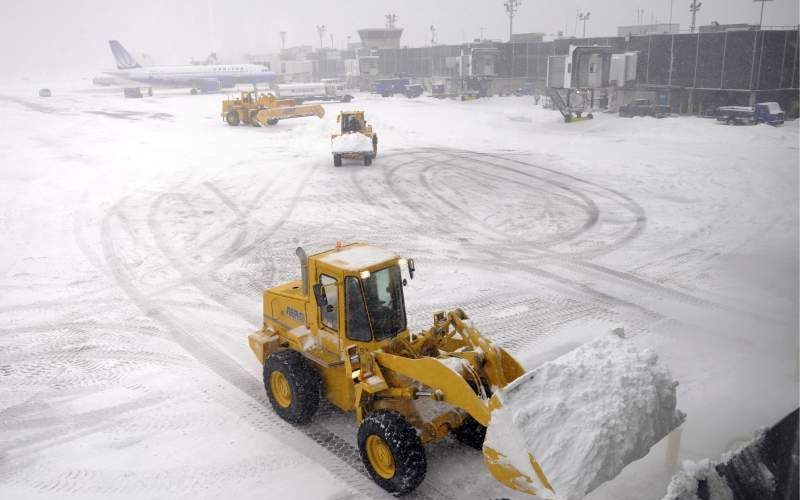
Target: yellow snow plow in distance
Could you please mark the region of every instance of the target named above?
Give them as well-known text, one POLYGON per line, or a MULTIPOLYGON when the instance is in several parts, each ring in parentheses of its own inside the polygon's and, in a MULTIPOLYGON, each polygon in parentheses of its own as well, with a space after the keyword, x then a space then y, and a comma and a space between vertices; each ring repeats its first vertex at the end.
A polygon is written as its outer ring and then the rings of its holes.
POLYGON ((325 114, 324 108, 320 105, 297 105, 293 99, 279 99, 273 95, 263 93, 259 94, 255 91, 244 91, 236 98, 223 100, 221 116, 229 126, 237 126, 242 123, 258 127, 264 125, 276 125, 280 120, 313 116, 323 118, 325 114))

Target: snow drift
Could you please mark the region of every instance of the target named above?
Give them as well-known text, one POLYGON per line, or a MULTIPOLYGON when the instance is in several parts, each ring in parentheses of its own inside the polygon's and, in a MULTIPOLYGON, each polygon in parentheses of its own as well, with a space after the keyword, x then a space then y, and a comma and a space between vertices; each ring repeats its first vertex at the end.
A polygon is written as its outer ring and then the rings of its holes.
POLYGON ((346 153, 351 152, 360 153, 373 151, 373 147, 371 138, 361 133, 354 132, 341 135, 332 139, 332 151, 335 153, 346 153))
POLYGON ((649 350, 637 350, 629 341, 610 335, 586 344, 524 375, 496 394, 503 407, 493 411, 484 446, 503 453, 502 461, 533 479, 532 486, 542 498, 577 499, 619 474, 626 465, 646 455, 651 447, 682 423, 685 415, 676 408, 676 383, 667 368, 659 364, 657 355, 649 350), (528 452, 533 455, 547 480, 538 480, 528 452), (554 494, 546 489, 548 480, 554 494))

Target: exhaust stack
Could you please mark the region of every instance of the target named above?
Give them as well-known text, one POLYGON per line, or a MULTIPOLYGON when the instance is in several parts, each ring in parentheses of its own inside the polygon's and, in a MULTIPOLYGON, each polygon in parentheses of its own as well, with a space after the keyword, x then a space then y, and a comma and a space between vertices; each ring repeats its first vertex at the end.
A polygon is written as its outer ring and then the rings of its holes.
POLYGON ((296 254, 300 260, 301 274, 301 289, 303 294, 308 294, 308 283, 307 279, 308 267, 308 261, 306 253, 302 247, 297 247, 296 254))

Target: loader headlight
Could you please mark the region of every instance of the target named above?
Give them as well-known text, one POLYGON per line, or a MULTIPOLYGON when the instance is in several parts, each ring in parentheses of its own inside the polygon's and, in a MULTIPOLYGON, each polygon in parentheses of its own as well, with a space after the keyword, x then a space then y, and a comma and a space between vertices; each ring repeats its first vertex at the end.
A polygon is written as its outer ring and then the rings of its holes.
POLYGON ((365 280, 369 278, 371 274, 370 271, 366 270, 360 273, 360 277, 365 280))

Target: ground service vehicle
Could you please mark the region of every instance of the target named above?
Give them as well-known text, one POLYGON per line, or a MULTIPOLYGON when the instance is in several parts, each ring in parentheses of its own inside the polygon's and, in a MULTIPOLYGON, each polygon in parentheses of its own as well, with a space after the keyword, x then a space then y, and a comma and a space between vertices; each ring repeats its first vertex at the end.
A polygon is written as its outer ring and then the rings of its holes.
POLYGON ((784 123, 785 119, 785 115, 779 104, 776 102, 765 102, 763 103, 757 103, 754 108, 754 118, 757 123, 766 123, 772 125, 780 125, 784 123))
POLYGON ((422 95, 424 91, 424 87, 420 84, 410 84, 405 86, 404 95, 409 98, 414 98, 418 97, 422 95))
POLYGON ((263 93, 259 95, 254 91, 241 92, 240 96, 234 99, 223 100, 221 117, 231 126, 237 126, 241 123, 249 124, 258 127, 264 125, 276 125, 279 120, 312 116, 324 117, 325 111, 321 105, 296 105, 295 101, 290 99, 280 100, 273 95, 263 93))
POLYGON ((443 98, 447 97, 446 92, 446 85, 443 83, 435 83, 431 85, 431 96, 437 98, 443 99, 443 98))
MULTIPOLYGON (((352 411, 358 424, 357 441, 361 458, 372 479, 384 489, 398 495, 413 491, 424 479, 427 467, 424 445, 441 439, 451 433, 462 443, 483 451, 484 464, 492 475, 507 487, 548 500, 559 498, 538 461, 518 440, 485 440, 488 434, 525 432, 525 423, 501 416, 511 393, 520 391, 537 376, 537 371, 526 373, 515 358, 477 330, 463 310, 435 311, 431 328, 412 335, 408 328, 403 290, 416 271, 414 261, 377 247, 362 243, 336 244, 335 248, 308 256, 302 248, 295 250, 300 262, 300 279, 270 288, 263 293, 263 327, 248 336, 249 346, 263 366, 263 381, 270 403, 279 416, 297 425, 311 421, 323 396, 342 411, 352 411), (494 428, 493 415, 499 416, 494 428)), ((672 423, 651 430, 662 437, 682 421, 683 414, 673 424, 674 396, 671 409, 669 397, 663 401, 672 423)), ((616 399, 606 403, 619 409, 606 417, 617 420, 634 401, 621 404, 616 399)), ((602 456, 607 452, 600 446, 591 454, 602 456)), ((566 442, 561 453, 575 453, 566 442)))
MULTIPOLYGON (((319 406, 320 394, 343 411, 353 411, 359 424, 358 445, 365 466, 376 483, 390 492, 403 495, 421 484, 427 470, 423 445, 443 438, 451 432, 462 442, 480 450, 489 421, 491 388, 504 387, 523 373, 521 365, 503 349, 495 345, 470 325, 467 315, 461 310, 435 312, 431 329, 411 336, 407 327, 401 268, 413 279, 415 270, 414 260, 406 260, 389 251, 366 244, 337 245, 334 249, 309 256, 299 247, 296 253, 300 259, 301 279, 266 290, 263 297, 263 329, 248 336, 250 347, 263 366, 264 385, 273 408, 285 420, 299 424, 310 421, 319 406)), ((500 464, 489 470, 506 484, 514 483, 500 464)))
POLYGON ((321 82, 319 83, 305 83, 279 84, 274 87, 280 99, 293 99, 298 104, 308 101, 335 101, 347 103, 353 99, 353 96, 339 91, 337 84, 333 82, 321 82))
POLYGON ((547 87, 546 91, 550 101, 551 106, 559 111, 564 119, 565 122, 568 123, 593 119, 593 115, 590 111, 584 115, 585 109, 568 105, 561 96, 557 88, 547 87))
POLYGON ((722 106, 717 109, 716 120, 729 125, 751 125, 756 123, 753 108, 745 106, 722 106))
POLYGON ((668 106, 654 104, 648 99, 636 99, 627 104, 619 107, 619 116, 623 117, 646 116, 652 116, 657 118, 661 118, 665 117, 669 114, 669 110, 668 106))
POLYGON ((339 133, 331 135, 331 141, 334 166, 342 166, 342 159, 363 160, 364 166, 369 166, 377 155, 378 137, 373 131, 372 126, 367 123, 363 111, 342 111, 337 118, 340 128, 339 133))
POLYGON ((408 78, 397 78, 393 79, 384 79, 376 80, 374 84, 374 92, 381 95, 383 97, 389 97, 397 93, 405 93, 406 86, 408 86, 410 82, 408 78))
POLYGON ((123 94, 125 98, 143 98, 145 94, 149 97, 153 97, 153 92, 152 87, 124 87, 123 90, 123 94))

